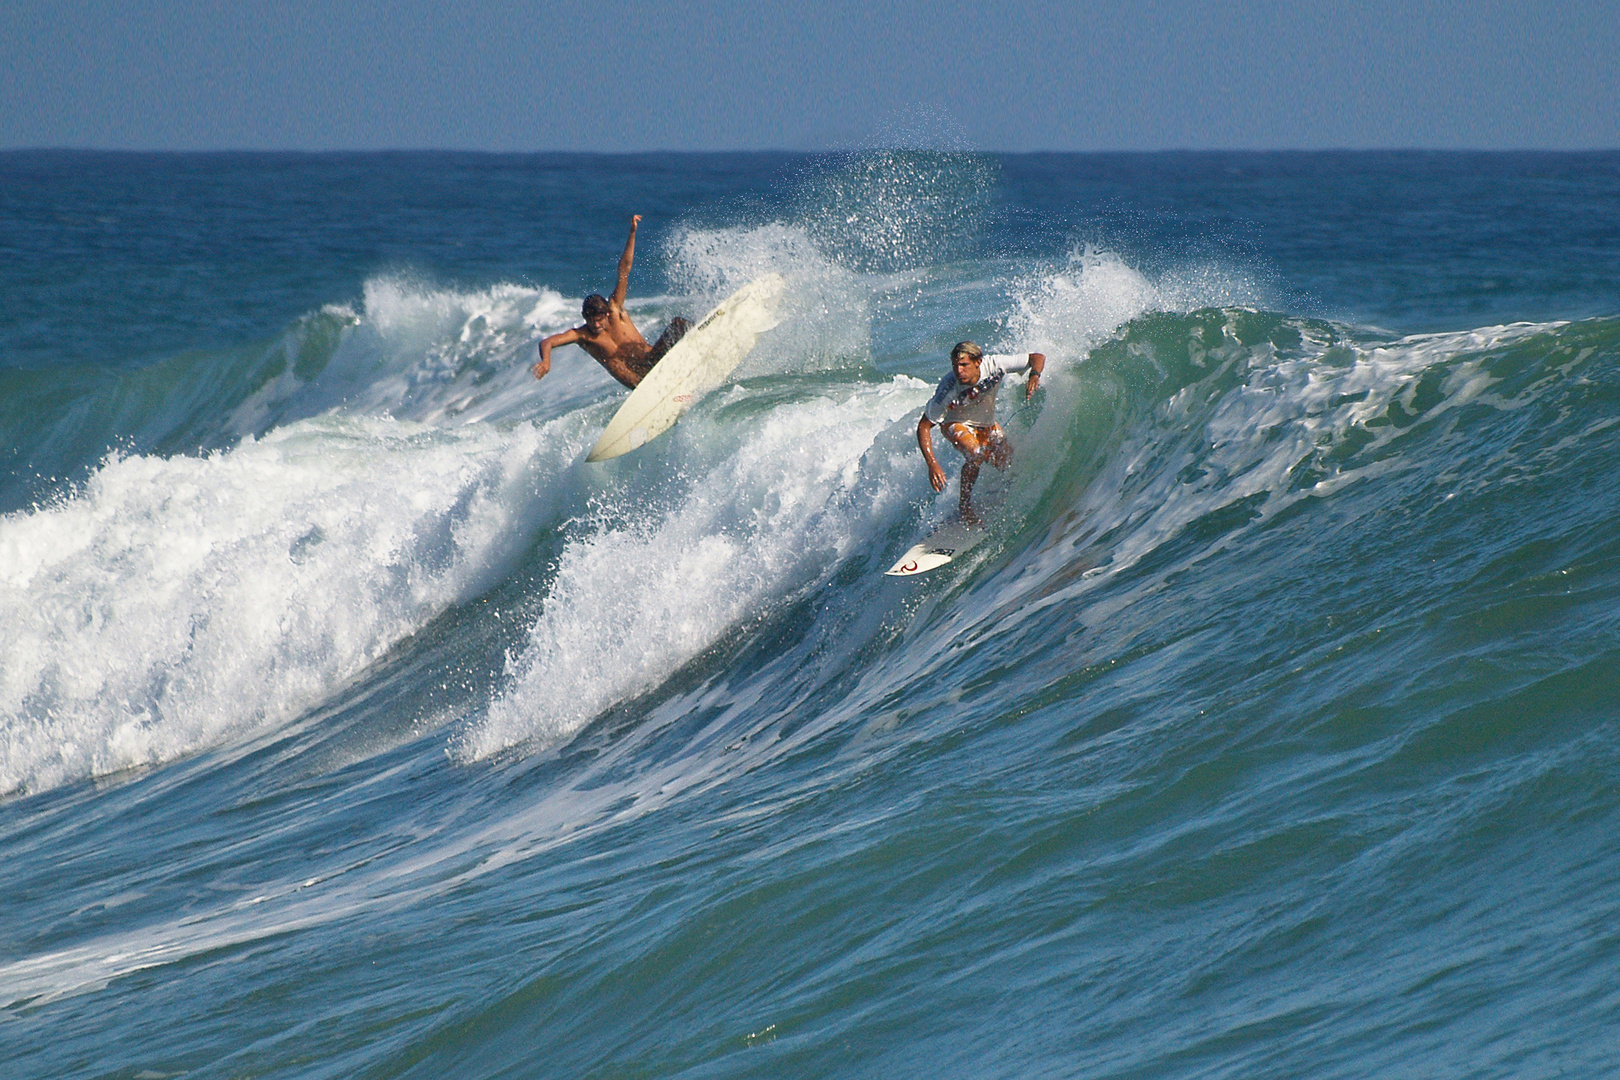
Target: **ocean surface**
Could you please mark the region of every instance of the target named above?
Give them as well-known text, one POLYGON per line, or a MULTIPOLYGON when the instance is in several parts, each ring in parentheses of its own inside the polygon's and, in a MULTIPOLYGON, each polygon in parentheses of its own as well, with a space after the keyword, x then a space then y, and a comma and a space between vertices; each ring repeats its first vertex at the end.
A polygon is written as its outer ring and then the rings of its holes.
POLYGON ((1525 1078, 1620 1076, 1620 153, 1016 155, 872 150, 838 155, 0 154, 0 1074, 7 1078, 1525 1078), (782 323, 664 438, 609 464, 582 461, 625 391, 572 346, 535 382, 536 341, 575 323, 583 295, 610 291, 630 213, 644 214, 628 309, 649 337, 769 270, 789 279, 782 323), (1010 384, 999 406, 1017 457, 995 487, 989 538, 951 566, 912 580, 880 573, 955 509, 956 487, 934 494, 915 443, 916 416, 961 338, 1049 359, 1034 401, 1010 384))

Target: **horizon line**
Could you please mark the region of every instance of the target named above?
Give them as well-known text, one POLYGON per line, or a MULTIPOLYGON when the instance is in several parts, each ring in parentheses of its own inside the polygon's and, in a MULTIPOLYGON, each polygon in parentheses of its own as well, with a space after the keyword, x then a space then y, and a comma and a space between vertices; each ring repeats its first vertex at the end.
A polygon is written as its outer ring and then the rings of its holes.
POLYGON ((427 146, 355 148, 274 148, 264 147, 150 148, 47 145, 0 147, 0 154, 97 154, 166 155, 205 154, 326 156, 376 154, 454 154, 492 156, 537 156, 546 154, 607 157, 632 157, 654 155, 694 156, 751 154, 792 155, 841 154, 890 151, 1023 156, 1141 155, 1152 156, 1223 154, 1610 154, 1620 152, 1620 147, 1441 147, 1416 145, 1396 146, 1272 147, 1201 147, 1057 149, 1053 148, 1019 150, 891 145, 872 145, 804 149, 771 147, 691 149, 659 148, 616 150, 547 148, 533 149, 489 149, 427 146))

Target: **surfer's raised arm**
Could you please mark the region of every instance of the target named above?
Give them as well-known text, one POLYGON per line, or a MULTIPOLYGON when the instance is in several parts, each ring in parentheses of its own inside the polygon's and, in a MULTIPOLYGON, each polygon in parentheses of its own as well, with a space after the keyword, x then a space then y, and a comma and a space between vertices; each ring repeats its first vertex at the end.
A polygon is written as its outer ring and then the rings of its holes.
POLYGON ((629 276, 633 262, 637 227, 641 219, 641 214, 631 215, 630 230, 623 253, 619 261, 616 287, 610 299, 614 308, 622 311, 627 294, 629 276))

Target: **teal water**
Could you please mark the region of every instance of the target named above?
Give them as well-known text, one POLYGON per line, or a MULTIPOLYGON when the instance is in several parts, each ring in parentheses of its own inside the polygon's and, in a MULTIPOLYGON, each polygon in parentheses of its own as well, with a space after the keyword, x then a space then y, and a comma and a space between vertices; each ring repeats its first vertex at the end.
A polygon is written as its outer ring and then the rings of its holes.
POLYGON ((1294 1077, 1553 1077, 1614 1073, 1620 880, 1620 547, 1611 534, 1620 415, 1620 156, 1408 154, 994 156, 871 152, 844 157, 0 154, 0 1059, 16 1077, 1294 1077), (571 324, 582 294, 607 288, 629 212, 645 214, 630 311, 650 331, 770 269, 790 278, 787 317, 736 375, 657 443, 602 467, 581 462, 623 391, 571 349, 539 385, 526 374, 538 338, 571 324), (991 538, 945 570, 909 581, 880 574, 955 503, 929 490, 912 432, 952 341, 1049 354, 1047 387, 1031 407, 1001 403, 1018 455, 991 538))

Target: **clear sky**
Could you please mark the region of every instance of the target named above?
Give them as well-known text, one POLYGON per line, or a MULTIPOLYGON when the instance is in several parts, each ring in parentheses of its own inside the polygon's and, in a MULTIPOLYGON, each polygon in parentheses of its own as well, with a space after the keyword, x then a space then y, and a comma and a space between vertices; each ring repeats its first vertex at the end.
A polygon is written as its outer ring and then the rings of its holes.
POLYGON ((1135 0, 1116 2, 846 0, 563 4, 504 0, 6 0, 0 4, 0 147, 80 147, 118 149, 343 149, 600 150, 821 149, 891 143, 1012 151, 1207 148, 1620 148, 1620 3, 1577 0, 1378 0, 1308 3, 1279 0, 1135 0))

